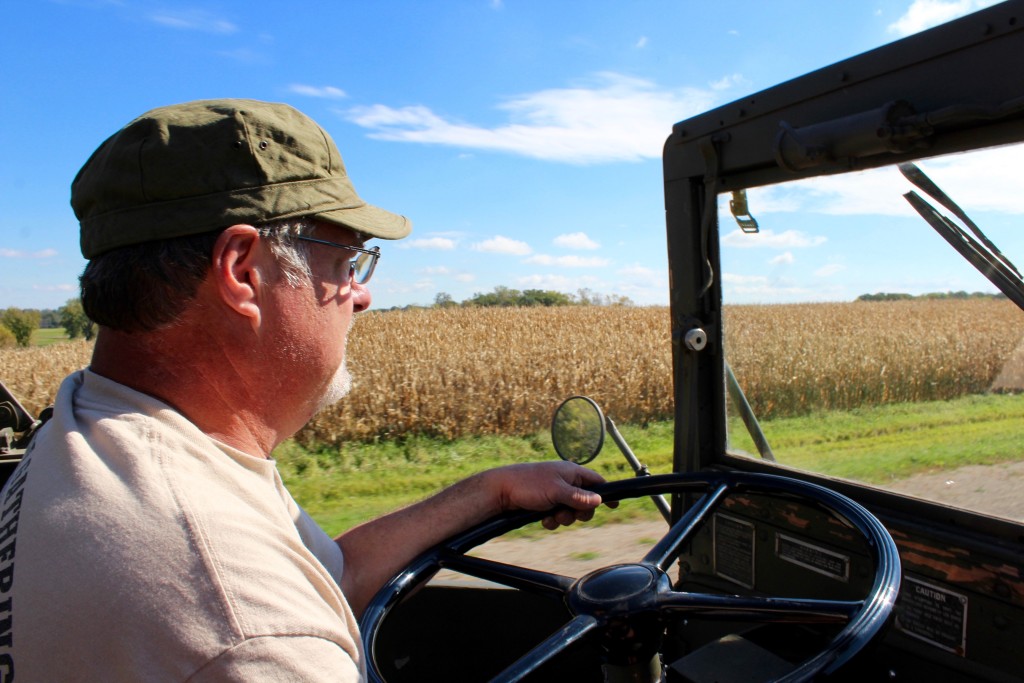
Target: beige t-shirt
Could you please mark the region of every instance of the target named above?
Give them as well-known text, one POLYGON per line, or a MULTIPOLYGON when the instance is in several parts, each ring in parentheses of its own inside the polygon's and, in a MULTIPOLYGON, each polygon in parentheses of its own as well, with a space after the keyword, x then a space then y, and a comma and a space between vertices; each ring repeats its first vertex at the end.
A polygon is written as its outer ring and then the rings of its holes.
POLYGON ((0 681, 15 673, 19 681, 358 681, 362 667, 357 623, 339 587, 344 562, 340 549, 296 504, 283 485, 274 462, 245 454, 211 439, 175 410, 158 400, 85 370, 67 377, 58 392, 53 418, 41 431, 0 497, 0 681))

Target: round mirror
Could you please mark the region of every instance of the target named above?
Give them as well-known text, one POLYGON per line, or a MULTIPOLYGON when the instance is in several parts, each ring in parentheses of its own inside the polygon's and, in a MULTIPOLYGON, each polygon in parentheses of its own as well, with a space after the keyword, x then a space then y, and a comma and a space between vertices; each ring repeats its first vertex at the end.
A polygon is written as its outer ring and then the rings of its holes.
POLYGON ((552 438, 555 450, 561 459, 581 464, 586 464, 595 458, 602 448, 605 435, 605 422, 604 417, 597 403, 588 397, 574 396, 564 401, 555 412, 552 424, 552 438))

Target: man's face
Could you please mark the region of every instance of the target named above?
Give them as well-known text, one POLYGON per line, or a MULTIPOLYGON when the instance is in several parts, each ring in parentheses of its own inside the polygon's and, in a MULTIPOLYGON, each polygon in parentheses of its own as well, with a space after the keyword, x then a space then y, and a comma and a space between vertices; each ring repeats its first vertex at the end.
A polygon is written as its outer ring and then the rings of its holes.
MULTIPOLYGON (((339 401, 343 398, 351 391, 352 385, 352 377, 347 367, 347 358, 343 355, 341 363, 330 380, 317 405, 315 413, 339 401)), ((344 339, 347 343, 348 334, 355 323, 355 318, 351 317, 344 339)))
MULTIPOLYGON (((350 261, 356 254, 341 248, 308 242, 311 282, 295 288, 280 284, 274 286, 282 311, 281 350, 288 367, 294 369, 286 381, 299 383, 308 392, 310 416, 317 411, 338 401, 350 391, 352 381, 346 365, 346 343, 348 333, 354 323, 354 314, 369 307, 372 298, 368 289, 349 280, 350 261)), ((322 223, 318 225, 312 237, 343 245, 362 246, 355 233, 340 227, 322 223)))

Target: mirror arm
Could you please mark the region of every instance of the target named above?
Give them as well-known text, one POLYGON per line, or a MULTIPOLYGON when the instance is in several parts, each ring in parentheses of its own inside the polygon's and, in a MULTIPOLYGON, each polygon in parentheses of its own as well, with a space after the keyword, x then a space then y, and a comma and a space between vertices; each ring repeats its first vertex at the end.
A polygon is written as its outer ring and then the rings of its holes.
POLYGON ((727 391, 735 406, 762 458, 772 462, 777 461, 755 415, 744 394, 730 366, 726 362, 727 391))
MULTIPOLYGON (((643 477, 650 476, 649 469, 638 460, 624 439, 611 418, 606 415, 605 420, 606 429, 621 452, 634 471, 636 477, 643 477)), ((671 523, 671 510, 669 505, 665 498, 661 495, 651 495, 652 499, 667 522, 671 523)))

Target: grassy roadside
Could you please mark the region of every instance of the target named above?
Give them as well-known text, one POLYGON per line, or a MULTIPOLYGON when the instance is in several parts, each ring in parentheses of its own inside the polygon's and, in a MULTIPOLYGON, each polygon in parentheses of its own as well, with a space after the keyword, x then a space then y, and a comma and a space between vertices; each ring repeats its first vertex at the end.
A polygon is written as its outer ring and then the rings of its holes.
MULTIPOLYGON (((834 412, 764 422, 762 426, 780 462, 797 467, 878 484, 924 472, 975 464, 988 464, 1024 458, 1024 395, 978 395, 950 401, 891 405, 846 412, 834 412)), ((549 436, 543 433, 528 438, 478 437, 446 441, 424 438, 373 444, 353 444, 312 452, 290 441, 275 452, 283 477, 296 498, 332 536, 370 518, 422 498, 441 487, 483 469, 511 463, 556 458, 549 436)), ((672 426, 667 423, 653 423, 644 428, 620 424, 620 430, 640 460, 654 473, 671 472, 672 426)), ((630 468, 608 440, 603 453, 590 465, 610 480, 633 476, 630 468)), ((615 517, 652 517, 658 513, 639 500, 636 505, 626 505, 615 517)), ((736 448, 756 452, 739 421, 729 427, 736 448)))
POLYGON ((30 343, 33 346, 47 346, 52 344, 69 340, 69 337, 63 328, 40 328, 33 331, 30 343))
MULTIPOLYGON (((950 401, 902 404, 773 421, 761 425, 779 461, 794 467, 875 484, 883 484, 924 472, 945 470, 968 465, 986 465, 1024 458, 1024 396, 1004 394, 970 396, 950 401)), ((744 432, 734 445, 746 451, 757 453, 744 432)))

